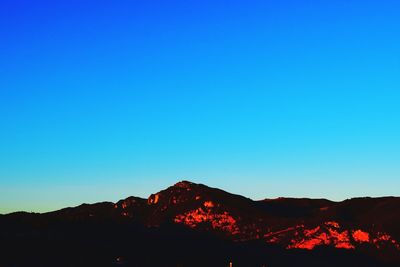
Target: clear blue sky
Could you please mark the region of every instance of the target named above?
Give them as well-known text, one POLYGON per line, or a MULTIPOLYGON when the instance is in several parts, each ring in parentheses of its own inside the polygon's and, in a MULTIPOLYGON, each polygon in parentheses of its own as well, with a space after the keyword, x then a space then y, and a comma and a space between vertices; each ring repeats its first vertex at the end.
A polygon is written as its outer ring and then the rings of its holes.
POLYGON ((285 196, 322 197, 338 200, 356 196, 400 195, 400 1, 294 1, 28 1, 8 0, 0 4, 0 214, 17 210, 47 211, 69 206, 106 200, 114 201, 132 195, 145 197, 182 179, 200 182, 257 199, 285 196))

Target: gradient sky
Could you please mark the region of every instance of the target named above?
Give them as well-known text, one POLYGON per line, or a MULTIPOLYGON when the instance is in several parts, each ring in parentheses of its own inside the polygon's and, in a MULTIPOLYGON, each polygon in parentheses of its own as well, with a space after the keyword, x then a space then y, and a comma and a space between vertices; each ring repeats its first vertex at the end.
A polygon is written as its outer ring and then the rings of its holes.
POLYGON ((199 182, 257 199, 281 196, 304 197, 321 197, 337 200, 358 196, 400 195, 400 1, 300 1, 60 1, 31 1, 5 0, 0 5, 0 213, 22 210, 31 211, 49 211, 63 207, 106 200, 113 201, 132 195, 145 197, 183 179, 199 182))

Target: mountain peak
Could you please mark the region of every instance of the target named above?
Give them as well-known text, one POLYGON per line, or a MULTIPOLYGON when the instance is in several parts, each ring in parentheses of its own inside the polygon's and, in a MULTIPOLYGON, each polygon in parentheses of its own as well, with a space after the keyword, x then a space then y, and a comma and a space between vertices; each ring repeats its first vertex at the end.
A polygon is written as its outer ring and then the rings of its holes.
MULTIPOLYGON (((158 204, 163 203, 163 205, 177 205, 175 204, 186 202, 194 198, 193 194, 200 193, 203 187, 199 187, 199 184, 194 183, 186 180, 181 180, 183 181, 178 182, 171 186, 157 193, 150 195, 148 199, 148 204, 158 204)), ((205 185, 204 188, 208 188, 205 185)))
POLYGON ((194 183, 186 180, 183 180, 174 184, 174 187, 183 188, 189 188, 194 185, 195 185, 194 183))

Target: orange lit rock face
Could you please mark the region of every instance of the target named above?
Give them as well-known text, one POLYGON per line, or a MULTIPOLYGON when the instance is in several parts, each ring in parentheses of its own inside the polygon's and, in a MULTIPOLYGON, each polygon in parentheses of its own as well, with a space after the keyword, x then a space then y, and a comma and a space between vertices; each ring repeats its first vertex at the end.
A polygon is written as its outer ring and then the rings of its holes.
POLYGON ((389 241, 391 240, 391 236, 387 234, 382 233, 378 233, 378 236, 375 240, 374 238, 374 242, 383 241, 389 241))
POLYGON ((379 250, 379 248, 383 248, 388 246, 388 244, 395 247, 396 249, 400 251, 400 244, 389 235, 385 233, 379 232, 378 233, 372 240, 369 241, 372 242, 379 250))
POLYGON ((321 245, 328 245, 328 238, 326 234, 327 233, 322 233, 313 238, 307 239, 302 239, 299 243, 297 240, 293 239, 291 242, 292 244, 287 247, 289 248, 293 248, 308 249, 312 249, 316 246, 321 245))
POLYGON ((371 240, 371 234, 360 229, 354 230, 343 229, 338 222, 326 222, 321 225, 313 228, 307 228, 303 225, 288 228, 280 231, 268 233, 264 237, 268 243, 272 243, 285 244, 287 238, 290 238, 286 247, 289 249, 305 249, 310 250, 322 245, 331 246, 341 249, 355 249, 356 245, 360 243, 368 243, 378 248, 385 246, 393 246, 399 250, 400 250, 400 245, 387 234, 383 233, 379 233, 374 234, 375 238, 371 240))
POLYGON ((340 227, 339 223, 338 223, 334 221, 327 221, 329 222, 325 222, 325 225, 336 228, 339 228, 340 227))
POLYGON ((208 208, 213 208, 215 206, 213 202, 211 201, 205 201, 203 205, 208 208))
POLYGON ((227 232, 233 235, 240 233, 236 220, 227 212, 215 212, 211 209, 215 206, 212 202, 205 202, 204 205, 205 208, 201 207, 191 211, 185 213, 181 215, 177 215, 174 220, 175 223, 182 223, 192 228, 196 227, 202 223, 210 223, 213 229, 220 230, 227 232))
POLYGON ((136 210, 139 209, 145 205, 146 201, 147 200, 139 198, 133 197, 129 197, 114 204, 114 209, 115 209, 124 217, 134 218, 133 214, 137 213, 136 210))
POLYGON ((149 205, 156 204, 158 203, 160 195, 159 197, 159 194, 154 194, 152 195, 148 198, 148 203, 149 205))
POLYGON ((272 231, 267 228, 260 225, 251 227, 241 224, 239 227, 237 221, 229 212, 217 212, 214 210, 219 209, 219 205, 211 201, 204 201, 201 207, 177 216, 174 219, 175 223, 182 223, 192 228, 196 228, 200 223, 210 223, 213 229, 225 231, 237 241, 263 238, 268 243, 272 243, 282 245, 289 249, 301 249, 312 250, 319 246, 331 246, 340 249, 355 249, 358 244, 363 243, 368 243, 378 248, 390 246, 394 247, 400 250, 400 245, 387 234, 379 232, 372 234, 360 229, 351 229, 345 228, 335 221, 328 221, 314 227, 308 227, 304 225, 299 225, 276 231, 272 231))
POLYGON ((369 242, 370 240, 369 233, 365 232, 361 230, 357 230, 355 231, 354 231, 352 235, 353 235, 353 239, 357 242, 361 243, 364 242, 369 242))
POLYGON ((115 204, 114 203, 114 208, 116 209, 120 208, 121 209, 125 209, 133 207, 137 207, 141 205, 141 203, 142 205, 144 200, 142 199, 137 198, 133 197, 129 197, 129 198, 122 200, 115 204))

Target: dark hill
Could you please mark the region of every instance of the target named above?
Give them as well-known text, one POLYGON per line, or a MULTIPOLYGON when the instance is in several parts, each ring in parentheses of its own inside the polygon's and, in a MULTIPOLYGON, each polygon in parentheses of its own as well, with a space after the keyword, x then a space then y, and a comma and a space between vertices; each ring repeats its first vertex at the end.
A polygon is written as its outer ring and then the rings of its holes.
POLYGON ((234 266, 376 266, 400 266, 400 198, 391 197, 379 198, 358 198, 336 203, 325 199, 306 199, 282 198, 257 201, 200 184, 182 181, 145 199, 130 197, 116 203, 106 202, 82 205, 42 214, 19 212, 0 216, 0 267, 50 266, 227 266, 231 260, 234 266))

